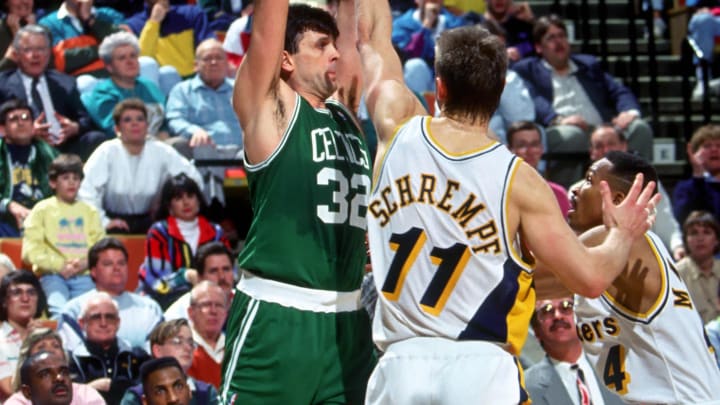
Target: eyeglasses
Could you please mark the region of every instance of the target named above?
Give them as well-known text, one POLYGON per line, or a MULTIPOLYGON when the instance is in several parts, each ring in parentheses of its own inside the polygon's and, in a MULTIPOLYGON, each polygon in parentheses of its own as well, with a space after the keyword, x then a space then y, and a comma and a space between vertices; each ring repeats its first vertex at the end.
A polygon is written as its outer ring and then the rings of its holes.
POLYGON ((119 320, 119 316, 117 314, 113 313, 95 313, 91 314, 86 317, 88 321, 92 321, 95 322, 100 321, 104 318, 106 322, 116 322, 119 320))
POLYGON ((49 51, 49 47, 22 47, 18 49, 20 53, 26 54, 35 53, 45 53, 49 51))
POLYGON ((186 345, 194 349, 196 345, 195 341, 191 338, 184 338, 177 336, 172 338, 168 339, 166 343, 176 346, 186 345))
POLYGON ((32 116, 28 113, 20 113, 18 114, 8 115, 6 118, 6 122, 13 123, 21 121, 30 121, 32 116))
POLYGON ((147 118, 141 115, 139 116, 134 117, 130 116, 126 116, 122 117, 120 121, 123 123, 129 123, 134 121, 137 122, 145 122, 147 118))
POLYGON ((557 306, 550 302, 547 303, 536 310, 538 318, 542 319, 546 319, 552 317, 557 309, 563 315, 570 315, 573 313, 574 301, 566 299, 558 303, 557 306))
POLYGON ((223 55, 209 55, 211 56, 206 56, 199 59, 204 63, 219 62, 225 61, 225 56, 223 55))
POLYGON ((218 310, 226 310, 226 306, 222 303, 209 301, 203 301, 205 302, 200 302, 192 303, 191 306, 195 307, 204 312, 204 311, 208 311, 212 308, 218 310))
POLYGON ((34 288, 11 287, 8 291, 9 296, 16 299, 21 297, 22 295, 26 295, 31 298, 36 298, 38 295, 38 291, 34 288))

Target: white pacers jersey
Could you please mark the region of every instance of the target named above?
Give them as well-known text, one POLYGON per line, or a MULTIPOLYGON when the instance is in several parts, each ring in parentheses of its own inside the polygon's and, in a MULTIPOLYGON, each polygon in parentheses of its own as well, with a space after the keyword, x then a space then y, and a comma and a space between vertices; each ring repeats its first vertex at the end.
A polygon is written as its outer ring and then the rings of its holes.
POLYGON ((610 390, 614 391, 629 403, 658 404, 691 404, 720 403, 720 373, 705 335, 701 318, 695 309, 685 286, 674 267, 672 258, 657 235, 647 232, 646 238, 654 252, 661 271, 662 283, 660 294, 651 309, 645 313, 635 313, 621 306, 607 292, 595 299, 575 296, 578 335, 600 379, 610 390))
POLYGON ((516 248, 507 235, 506 213, 512 180, 520 161, 501 144, 493 143, 483 149, 460 155, 454 155, 444 150, 433 138, 429 131, 430 117, 418 117, 411 119, 398 130, 379 167, 367 214, 372 264, 379 297, 373 327, 373 339, 383 350, 391 343, 413 337, 440 337, 456 340, 481 340, 499 343, 518 355, 527 335, 529 320, 534 308, 535 295, 532 285, 532 267, 522 261, 516 248))

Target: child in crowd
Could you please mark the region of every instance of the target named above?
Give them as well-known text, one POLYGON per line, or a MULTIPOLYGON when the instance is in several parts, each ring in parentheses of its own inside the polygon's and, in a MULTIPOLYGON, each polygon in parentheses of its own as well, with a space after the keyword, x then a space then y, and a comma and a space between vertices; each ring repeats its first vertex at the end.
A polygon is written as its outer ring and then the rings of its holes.
POLYGON ((53 317, 58 315, 67 301, 94 288, 94 284, 88 273, 87 254, 89 248, 106 235, 96 208, 76 199, 83 176, 83 163, 77 155, 63 154, 54 159, 49 169, 49 184, 55 192, 55 196, 40 201, 31 211, 25 223, 25 232, 23 238, 22 257, 24 261, 32 266, 32 270, 40 279, 43 289, 46 293, 50 312, 53 317))

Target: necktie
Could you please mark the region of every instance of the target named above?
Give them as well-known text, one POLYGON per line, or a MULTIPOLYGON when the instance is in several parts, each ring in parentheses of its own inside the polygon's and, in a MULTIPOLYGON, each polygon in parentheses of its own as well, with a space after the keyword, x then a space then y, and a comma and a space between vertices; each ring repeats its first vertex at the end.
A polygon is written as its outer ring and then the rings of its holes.
POLYGON ((41 98, 39 93, 37 87, 39 83, 39 79, 37 77, 32 79, 31 88, 31 95, 33 108, 35 113, 36 117, 44 110, 41 98))
POLYGON ((576 381, 581 405, 591 405, 592 403, 590 399, 590 394, 589 389, 586 384, 584 374, 577 364, 572 364, 571 369, 577 371, 577 377, 576 381))

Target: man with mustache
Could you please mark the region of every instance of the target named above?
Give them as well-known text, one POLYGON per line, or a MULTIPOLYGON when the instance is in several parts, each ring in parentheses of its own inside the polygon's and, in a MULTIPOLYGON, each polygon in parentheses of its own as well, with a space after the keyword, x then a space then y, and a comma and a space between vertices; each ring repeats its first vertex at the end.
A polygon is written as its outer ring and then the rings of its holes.
POLYGON ((592 404, 618 405, 623 403, 617 396, 608 391, 598 379, 583 352, 581 343, 576 332, 573 307, 573 296, 569 295, 552 299, 538 299, 530 322, 536 337, 546 352, 546 357, 526 371, 526 386, 534 405, 567 405, 582 404, 583 384, 592 404), (584 381, 579 379, 579 370, 582 370, 584 381))
POLYGON ((70 370, 65 359, 50 353, 43 351, 28 357, 23 363, 20 370, 22 392, 26 398, 30 399, 33 405, 68 405, 72 402, 73 393, 71 387, 70 370))

